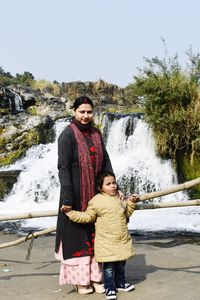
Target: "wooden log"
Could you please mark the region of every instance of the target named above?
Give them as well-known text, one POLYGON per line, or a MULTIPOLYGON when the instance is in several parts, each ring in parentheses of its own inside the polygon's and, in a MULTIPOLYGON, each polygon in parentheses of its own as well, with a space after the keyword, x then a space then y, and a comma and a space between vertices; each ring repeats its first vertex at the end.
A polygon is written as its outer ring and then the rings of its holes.
POLYGON ((199 206, 200 204, 200 199, 196 199, 196 200, 183 201, 177 202, 162 202, 158 203, 138 204, 136 206, 136 210, 152 209, 163 208, 181 207, 192 206, 199 206))
MULTIPOLYGON (((142 195, 139 198, 140 201, 143 201, 158 197, 177 192, 182 190, 189 189, 194 186, 200 184, 200 178, 198 178, 179 185, 177 185, 167 189, 142 195)), ((185 202, 182 201, 178 202, 161 203, 153 204, 138 204, 136 205, 136 209, 144 209, 161 208, 178 207, 200 205, 200 199, 196 199, 198 200, 192 200, 185 202)), ((55 216, 57 215, 57 211, 41 211, 39 212, 32 212, 24 214, 21 214, 9 216, 0 216, 0 221, 4 221, 20 219, 34 218, 55 216)), ((0 244, 0 249, 7 247, 14 246, 36 237, 50 233, 55 231, 56 230, 55 226, 47 229, 32 233, 24 237, 14 241, 6 243, 0 244)))
MULTIPOLYGON (((196 200, 183 201, 179 202, 169 202, 153 204, 137 204, 136 206, 136 210, 152 209, 163 208, 178 207, 191 206, 200 205, 200 199, 196 199, 196 200)), ((50 227, 50 228, 36 232, 29 234, 26 236, 14 241, 1 244, 0 245, 0 249, 17 245, 27 241, 28 240, 50 233, 54 232, 56 229, 56 227, 50 227)), ((28 215, 31 215, 33 219, 34 218, 43 216, 44 217, 57 215, 57 212, 53 211, 45 212, 34 213, 30 213, 22 216, 24 217, 22 218, 27 218, 28 215)), ((18 219, 16 216, 12 219, 18 219)))
MULTIPOLYGON (((200 199, 195 199, 197 200, 192 200, 176 202, 164 202, 156 203, 140 204, 136 204, 136 210, 149 209, 164 208, 177 207, 192 206, 196 206, 200 205, 200 199)), ((12 215, 8 216, 7 215, 1 216, 0 217, 0 221, 6 221, 23 219, 36 218, 42 217, 46 217, 57 216, 57 211, 41 211, 37 212, 32 212, 21 214, 12 215)))
MULTIPOLYGON (((139 201, 143 201, 151 199, 169 194, 181 191, 182 190, 189 189, 194 186, 200 184, 200 176, 199 178, 174 186, 164 190, 153 192, 139 196, 139 201)), ((57 211, 40 211, 36 212, 31 212, 22 214, 10 215, 11 216, 5 215, 0 215, 0 221, 5 221, 21 219, 25 219, 43 217, 57 216, 57 211)), ((197 201, 197 204, 193 204, 189 201, 187 205, 181 205, 183 206, 188 206, 199 205, 197 201)), ((170 207, 170 204, 172 204, 171 207, 175 207, 173 203, 170 202, 166 207, 170 207)), ((182 202, 178 202, 178 207, 179 205, 180 207, 182 202)))
POLYGON ((139 197, 141 202, 142 201, 143 201, 158 197, 170 194, 184 190, 190 189, 190 188, 199 184, 200 184, 200 177, 193 180, 186 182, 185 183, 174 186, 171 187, 160 191, 152 192, 147 194, 141 195, 139 197))
POLYGON ((35 212, 30 212, 21 214, 7 215, 0 215, 0 221, 7 221, 11 220, 26 219, 33 218, 46 217, 57 216, 58 212, 59 211, 39 211, 35 212))
POLYGON ((55 231, 56 229, 56 227, 50 227, 50 228, 36 232, 29 234, 28 235, 21 238, 17 240, 5 243, 0 244, 0 249, 13 246, 20 244, 27 241, 28 240, 35 238, 39 236, 47 234, 55 231))

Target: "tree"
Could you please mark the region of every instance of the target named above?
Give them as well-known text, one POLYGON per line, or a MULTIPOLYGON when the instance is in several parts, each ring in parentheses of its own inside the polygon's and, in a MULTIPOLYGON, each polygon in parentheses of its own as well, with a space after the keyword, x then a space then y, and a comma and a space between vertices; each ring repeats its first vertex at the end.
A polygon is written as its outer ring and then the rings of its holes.
POLYGON ((16 77, 16 82, 19 84, 26 86, 32 86, 32 85, 34 81, 34 76, 29 72, 26 71, 22 74, 18 74, 17 72, 16 77))
POLYGON ((161 155, 166 156, 175 157, 178 150, 183 149, 190 152, 193 141, 199 137, 199 125, 200 121, 199 100, 200 57, 199 54, 194 55, 191 51, 186 54, 189 56, 189 64, 187 70, 182 70, 181 66, 179 63, 177 55, 167 60, 156 57, 149 59, 145 58, 147 66, 142 70, 140 70, 139 76, 134 76, 135 82, 131 85, 132 93, 141 99, 144 106, 146 118, 154 130, 158 151, 161 155))
POLYGON ((11 72, 5 72, 3 68, 1 66, 0 69, 0 87, 4 87, 9 86, 12 82, 13 76, 9 73, 11 72))

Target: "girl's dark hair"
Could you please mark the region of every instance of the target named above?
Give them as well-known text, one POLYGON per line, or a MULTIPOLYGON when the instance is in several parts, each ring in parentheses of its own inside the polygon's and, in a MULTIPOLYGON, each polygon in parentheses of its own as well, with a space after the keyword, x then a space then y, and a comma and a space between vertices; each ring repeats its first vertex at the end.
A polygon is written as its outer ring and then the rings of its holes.
POLYGON ((113 172, 109 171, 105 171, 103 172, 98 176, 96 181, 96 185, 98 192, 100 191, 103 185, 104 179, 106 177, 111 176, 115 178, 116 180, 115 174, 113 172))
POLYGON ((73 105, 70 107, 75 110, 82 104, 90 104, 92 107, 93 109, 93 105, 94 106, 92 101, 89 97, 85 96, 81 96, 77 98, 76 98, 73 105))

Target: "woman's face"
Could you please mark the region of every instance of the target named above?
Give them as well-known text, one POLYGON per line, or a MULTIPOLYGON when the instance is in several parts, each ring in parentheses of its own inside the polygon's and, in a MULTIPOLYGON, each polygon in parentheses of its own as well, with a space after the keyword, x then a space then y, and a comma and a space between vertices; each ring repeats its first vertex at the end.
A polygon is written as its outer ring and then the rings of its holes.
POLYGON ((106 176, 104 179, 103 184, 101 190, 101 192, 103 192, 110 196, 112 196, 116 195, 117 189, 117 184, 115 178, 112 176, 106 176))
POLYGON ((89 104, 81 104, 74 112, 75 119, 80 123, 84 125, 85 125, 91 122, 93 118, 93 109, 91 105, 89 104))

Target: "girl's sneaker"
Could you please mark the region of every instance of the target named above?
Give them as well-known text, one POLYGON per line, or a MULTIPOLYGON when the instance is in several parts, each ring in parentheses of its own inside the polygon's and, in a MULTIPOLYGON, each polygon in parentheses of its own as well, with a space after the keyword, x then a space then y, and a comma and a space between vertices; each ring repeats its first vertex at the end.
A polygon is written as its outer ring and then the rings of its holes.
POLYGON ((107 289, 106 290, 106 299, 111 300, 117 299, 116 292, 115 290, 107 289))
POLYGON ((135 289, 134 285, 129 283, 123 283, 125 284, 120 284, 117 288, 118 291, 123 291, 127 292, 131 291, 135 289))

